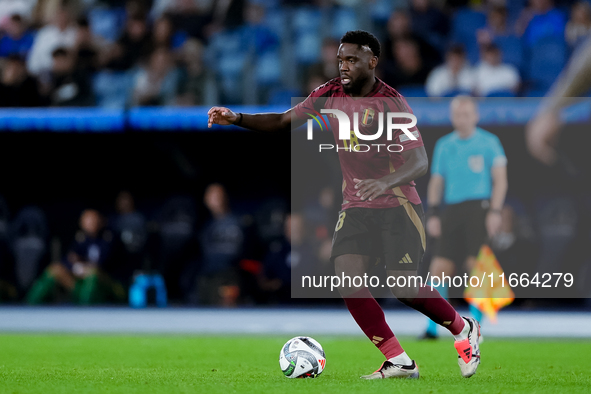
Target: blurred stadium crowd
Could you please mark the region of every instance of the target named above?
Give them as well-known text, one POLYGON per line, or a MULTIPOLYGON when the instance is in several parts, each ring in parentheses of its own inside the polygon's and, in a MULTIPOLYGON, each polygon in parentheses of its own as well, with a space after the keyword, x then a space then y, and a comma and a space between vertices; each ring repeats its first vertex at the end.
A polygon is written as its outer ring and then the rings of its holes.
MULTIPOLYGON (((291 267, 300 267, 310 274, 328 273, 331 267, 329 263, 331 231, 338 208, 332 188, 323 188, 317 201, 311 201, 301 212, 290 214, 288 204, 282 198, 266 198, 251 208, 232 210, 241 203, 232 205, 225 187, 217 182, 206 187, 201 205, 190 195, 176 195, 162 200, 163 204, 140 211, 130 191, 122 191, 117 195, 113 209, 102 212, 95 208, 84 209, 80 214, 77 231, 69 237, 59 237, 52 230, 46 213, 40 206, 26 206, 12 216, 4 199, 0 197, 0 302, 25 302, 32 305, 51 303, 70 303, 84 305, 128 302, 128 290, 138 275, 159 275, 164 279, 170 304, 232 306, 239 305, 291 303, 291 267), (202 205, 207 212, 200 213, 202 205)), ((154 303, 154 296, 150 295, 148 301, 154 303)))
POLYGON ((116 109, 139 105, 290 104, 290 98, 305 96, 315 87, 338 74, 335 58, 340 36, 348 30, 363 29, 375 32, 383 46, 378 75, 408 97, 445 96, 466 93, 482 96, 543 96, 579 44, 591 31, 591 7, 589 1, 559 0, 180 0, 0 0, 0 56, 2 60, 0 106, 94 106, 116 109))

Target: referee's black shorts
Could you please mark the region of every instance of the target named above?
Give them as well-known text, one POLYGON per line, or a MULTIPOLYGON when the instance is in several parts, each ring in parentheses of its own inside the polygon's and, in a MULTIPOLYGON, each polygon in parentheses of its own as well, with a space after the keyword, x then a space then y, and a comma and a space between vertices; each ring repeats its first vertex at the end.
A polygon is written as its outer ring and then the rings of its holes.
POLYGON ((489 206, 489 200, 472 200, 456 204, 448 205, 441 215, 441 234, 436 243, 435 252, 435 256, 442 257, 452 260, 455 264, 463 266, 465 259, 470 256, 477 256, 480 248, 487 240, 487 233, 485 225, 485 221, 489 206))
POLYGON ((384 263, 387 270, 417 271, 425 250, 424 212, 423 214, 422 204, 417 205, 407 202, 401 206, 381 209, 353 207, 340 212, 333 238, 331 260, 341 255, 348 254, 365 255, 384 263))

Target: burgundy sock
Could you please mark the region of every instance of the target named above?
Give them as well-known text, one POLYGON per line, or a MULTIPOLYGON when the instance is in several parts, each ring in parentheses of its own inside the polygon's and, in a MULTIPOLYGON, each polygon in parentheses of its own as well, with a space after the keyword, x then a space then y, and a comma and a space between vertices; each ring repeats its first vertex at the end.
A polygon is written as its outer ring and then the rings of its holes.
POLYGON ((385 356, 388 359, 400 355, 404 351, 385 320, 385 316, 382 309, 373 297, 368 289, 364 288, 354 293, 348 297, 343 297, 349 311, 359 326, 367 336, 385 356))
POLYGON ((436 323, 441 325, 449 330, 454 336, 460 333, 464 327, 464 320, 449 303, 449 302, 442 297, 436 289, 429 286, 421 286, 418 295, 412 302, 406 304, 407 305, 424 314, 436 323))

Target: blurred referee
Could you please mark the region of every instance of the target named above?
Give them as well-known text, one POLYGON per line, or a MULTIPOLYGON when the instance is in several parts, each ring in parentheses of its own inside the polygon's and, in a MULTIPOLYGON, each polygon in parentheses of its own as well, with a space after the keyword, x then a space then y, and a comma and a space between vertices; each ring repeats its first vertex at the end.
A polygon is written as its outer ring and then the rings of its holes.
MULTIPOLYGON (((507 189, 506 157, 499 139, 493 134, 477 127, 479 116, 477 106, 472 98, 465 96, 458 96, 452 100, 450 107, 451 121, 455 130, 439 139, 435 145, 427 194, 429 208, 428 212, 427 233, 438 240, 430 267, 430 274, 434 276, 462 274, 462 268, 470 272, 476 262, 476 257, 481 246, 500 229, 501 221, 501 210, 503 206, 507 189), (443 211, 439 210, 442 202, 447 208, 443 211)), ((423 339, 437 339, 437 325, 430 319, 423 339)), ((470 311, 479 322, 482 318, 482 312, 471 305, 470 311)), ((441 285, 438 289, 442 296, 447 298, 448 289, 441 285)))

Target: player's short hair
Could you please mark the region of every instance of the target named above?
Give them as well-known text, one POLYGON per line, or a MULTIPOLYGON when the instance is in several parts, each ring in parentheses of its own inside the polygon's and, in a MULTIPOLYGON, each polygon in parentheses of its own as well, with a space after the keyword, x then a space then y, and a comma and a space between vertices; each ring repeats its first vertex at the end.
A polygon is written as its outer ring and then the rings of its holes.
POLYGON ((360 30, 346 32, 342 37, 340 41, 341 44, 345 43, 356 44, 359 46, 368 46, 375 56, 379 58, 381 51, 381 47, 379 41, 376 36, 366 31, 360 30))

